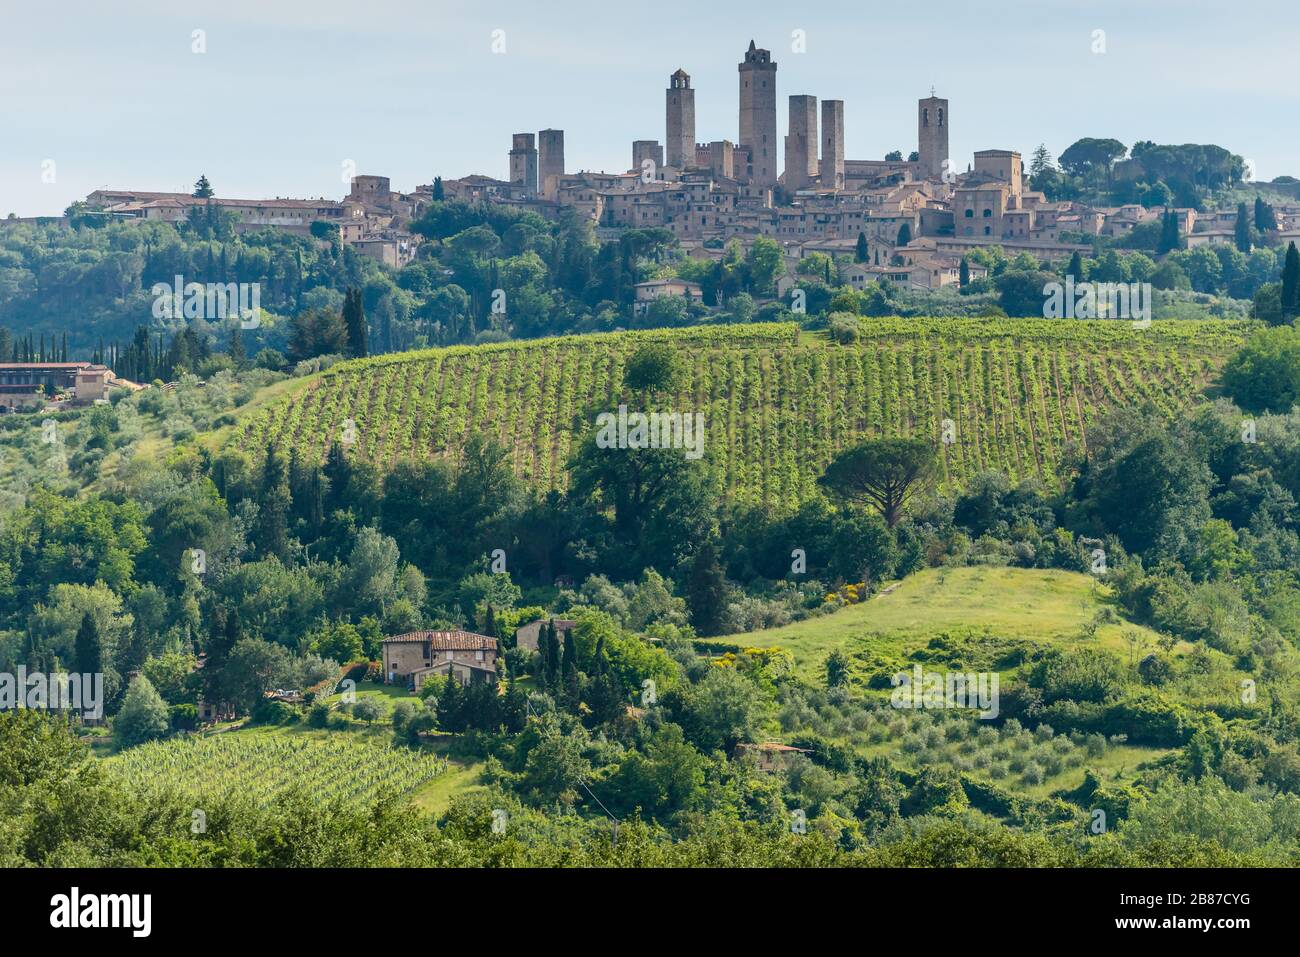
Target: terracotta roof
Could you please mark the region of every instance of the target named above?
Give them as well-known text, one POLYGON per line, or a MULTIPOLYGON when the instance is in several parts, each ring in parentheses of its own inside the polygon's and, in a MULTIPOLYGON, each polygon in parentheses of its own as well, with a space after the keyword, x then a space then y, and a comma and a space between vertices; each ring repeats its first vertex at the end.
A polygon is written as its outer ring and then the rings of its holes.
POLYGON ((495 650, 498 642, 493 638, 460 630, 451 631, 416 631, 383 639, 382 644, 395 643, 418 643, 429 642, 432 648, 439 650, 495 650))

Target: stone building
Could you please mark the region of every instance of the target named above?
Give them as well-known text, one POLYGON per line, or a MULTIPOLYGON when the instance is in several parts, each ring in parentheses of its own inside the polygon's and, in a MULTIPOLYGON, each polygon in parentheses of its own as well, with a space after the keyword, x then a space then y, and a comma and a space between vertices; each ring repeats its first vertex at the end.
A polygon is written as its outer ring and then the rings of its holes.
MULTIPOLYGON (((670 85, 666 92, 666 163, 681 170, 695 164, 695 109, 694 92, 690 84, 690 76, 680 68, 670 76, 670 85)), ((657 165, 664 165, 662 161, 657 165)))
POLYGON ((918 100, 918 151, 921 176, 928 178, 941 178, 945 170, 944 163, 949 160, 948 100, 936 97, 932 93, 930 97, 918 100))
MULTIPOLYGON (((530 651, 538 651, 541 631, 551 621, 539 619, 522 626, 516 630, 516 647, 530 651)), ((573 620, 554 619, 554 623, 562 642, 563 635, 574 628, 578 623, 573 620)))
POLYGON ((512 148, 509 154, 510 178, 511 184, 522 187, 526 196, 536 196, 538 189, 538 155, 535 143, 535 135, 531 133, 515 133, 512 138, 512 148))
POLYGON ((805 188, 818 173, 818 136, 817 97, 809 95, 792 95, 789 99, 789 130, 785 142, 785 189, 790 193, 805 188))
POLYGON ((417 691, 429 677, 453 674, 464 684, 475 682, 496 683, 497 639, 458 630, 454 631, 419 631, 387 638, 382 641, 383 672, 386 683, 393 684, 403 683, 417 691))
POLYGON ((777 65, 768 50, 757 48, 752 39, 743 62, 738 64, 739 80, 739 146, 750 148, 750 160, 742 170, 737 170, 738 178, 762 188, 774 188, 778 179, 776 84, 777 65))
POLYGON ((822 151, 820 165, 820 185, 823 190, 840 190, 844 188, 845 182, 844 107, 843 100, 823 100, 821 105, 822 109, 822 151))
POLYGON ((664 149, 658 141, 648 140, 637 140, 632 143, 633 160, 631 169, 635 171, 644 171, 643 163, 649 159, 653 164, 653 176, 658 179, 659 172, 665 165, 665 156, 664 149))
POLYGON ((549 201, 555 201, 559 183, 565 175, 564 130, 546 129, 538 132, 538 193, 549 201))

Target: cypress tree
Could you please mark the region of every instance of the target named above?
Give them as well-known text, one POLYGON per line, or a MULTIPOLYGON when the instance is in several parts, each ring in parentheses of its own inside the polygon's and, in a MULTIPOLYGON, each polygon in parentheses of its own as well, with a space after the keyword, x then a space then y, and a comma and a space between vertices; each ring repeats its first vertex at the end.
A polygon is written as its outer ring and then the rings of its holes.
POLYGON ((1076 283, 1082 281, 1086 278, 1082 258, 1080 253, 1077 249, 1072 256, 1067 269, 1067 276, 1073 276, 1076 283))
POLYGON ((1288 246, 1282 276, 1281 301, 1283 316, 1288 318, 1300 315, 1300 256, 1295 243, 1291 242, 1288 246))
POLYGON ((1178 226, 1177 215, 1171 210, 1167 210, 1162 223, 1162 231, 1157 252, 1163 254, 1181 248, 1182 241, 1178 226))
POLYGON ((85 612, 75 638, 74 651, 77 672, 84 674, 102 673, 102 642, 97 623, 90 612, 85 612))
POLYGON ((969 285, 970 281, 970 270, 968 260, 964 257, 960 260, 959 277, 959 286, 963 288, 969 285))
POLYGON ((1250 253, 1252 245, 1250 226, 1247 209, 1245 202, 1241 202, 1238 206, 1234 233, 1235 243, 1238 250, 1245 254, 1250 253))
POLYGON ((865 233, 860 231, 857 238, 855 250, 855 263, 865 263, 868 259, 868 245, 865 233))
POLYGON ((693 625, 702 636, 714 635, 721 632, 725 597, 725 577, 718 560, 716 549, 712 541, 705 541, 697 550, 691 562, 687 586, 687 603, 693 625))
POLYGON ((343 310, 343 317, 347 338, 349 356, 356 358, 365 358, 368 354, 368 333, 360 289, 349 289, 346 294, 343 310))

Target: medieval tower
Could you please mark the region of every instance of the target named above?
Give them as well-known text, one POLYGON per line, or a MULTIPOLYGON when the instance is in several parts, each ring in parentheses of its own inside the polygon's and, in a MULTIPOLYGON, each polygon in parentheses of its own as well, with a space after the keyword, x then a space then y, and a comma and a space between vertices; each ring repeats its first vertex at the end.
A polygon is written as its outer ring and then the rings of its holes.
POLYGON ((820 185, 822 189, 832 189, 843 190, 845 182, 844 100, 822 100, 822 138, 820 170, 820 185))
POLYGON ((949 159, 948 100, 935 97, 932 90, 931 96, 918 101, 918 151, 922 177, 939 179, 945 170, 945 162, 949 159))
POLYGON ((789 131, 786 137, 784 166, 786 190, 792 193, 807 186, 812 178, 818 173, 818 140, 817 97, 808 95, 792 95, 789 99, 789 131))
MULTIPOLYGON (((544 194, 548 191, 548 177, 562 177, 565 171, 564 148, 564 130, 546 129, 538 133, 538 187, 544 194)), ((548 195, 549 200, 555 198, 548 195)))
POLYGON ((531 133, 515 133, 512 138, 512 148, 509 153, 510 179, 512 184, 524 187, 527 196, 536 196, 538 189, 538 155, 535 143, 535 135, 531 133))
POLYGON ((770 51, 756 48, 752 39, 743 62, 738 65, 739 77, 739 146, 749 146, 751 159, 746 176, 737 176, 759 187, 770 188, 776 185, 778 173, 778 159, 776 93, 776 77, 777 65, 771 58, 770 51))
POLYGON ((679 169, 695 165, 695 110, 694 91, 690 85, 690 77, 684 70, 679 69, 670 76, 670 85, 666 92, 666 164, 679 169))

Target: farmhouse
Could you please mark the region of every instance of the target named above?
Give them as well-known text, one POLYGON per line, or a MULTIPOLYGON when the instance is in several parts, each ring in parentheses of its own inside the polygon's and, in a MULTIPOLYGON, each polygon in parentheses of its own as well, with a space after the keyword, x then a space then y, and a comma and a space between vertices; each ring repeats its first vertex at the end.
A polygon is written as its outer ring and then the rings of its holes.
POLYGON ((387 684, 403 683, 417 691, 429 677, 454 674, 463 686, 473 682, 496 683, 497 640, 493 638, 460 630, 450 631, 421 631, 390 637, 383 640, 383 672, 387 684))
MULTIPOLYGON (((547 624, 549 620, 537 620, 521 627, 516 630, 516 647, 533 651, 539 650, 540 635, 543 627, 547 624)), ((561 637, 576 626, 578 622, 571 620, 553 619, 557 631, 561 637)))
POLYGON ((106 366, 81 361, 65 362, 0 363, 0 406, 16 407, 42 398, 49 399, 61 393, 71 394, 76 402, 89 404, 97 400, 106 399, 111 388, 119 386, 138 388, 135 384, 119 378, 106 366))
POLYGON ((810 750, 773 742, 767 742, 759 744, 738 744, 736 752, 737 757, 748 755, 755 759, 758 770, 768 772, 786 769, 792 756, 798 754, 811 754, 810 750))

